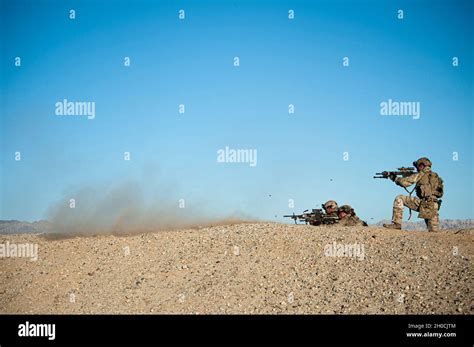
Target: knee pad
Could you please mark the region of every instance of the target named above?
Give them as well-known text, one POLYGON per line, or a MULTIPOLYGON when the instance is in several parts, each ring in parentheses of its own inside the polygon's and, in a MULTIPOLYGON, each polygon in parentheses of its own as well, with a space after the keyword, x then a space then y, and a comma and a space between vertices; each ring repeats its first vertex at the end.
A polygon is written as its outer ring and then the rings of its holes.
POLYGON ((398 195, 394 200, 393 207, 396 208, 403 209, 404 205, 403 199, 403 195, 398 195))

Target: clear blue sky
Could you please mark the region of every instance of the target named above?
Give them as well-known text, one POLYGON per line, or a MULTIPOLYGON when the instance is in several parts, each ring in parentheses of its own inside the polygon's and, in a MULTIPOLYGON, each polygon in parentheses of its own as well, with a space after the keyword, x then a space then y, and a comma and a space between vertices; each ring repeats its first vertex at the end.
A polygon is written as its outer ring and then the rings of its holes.
POLYGON ((331 198, 352 205, 361 217, 371 222, 390 217, 393 198, 404 191, 390 182, 372 179, 374 172, 408 165, 422 155, 432 158, 434 168, 445 180, 445 196, 440 218, 473 218, 473 1, 67 1, 47 1, 1 0, 1 150, 0 219, 38 220, 46 217, 49 208, 78 190, 95 187, 100 195, 119 183, 131 181, 144 188, 157 186, 167 191, 170 199, 185 198, 188 206, 201 205, 224 214, 235 213, 272 220, 284 214, 313 207, 331 198), (55 116, 55 103, 63 100, 96 102, 96 119, 55 116), (401 101, 420 101, 422 117, 380 116, 380 102, 390 99, 401 101), (217 150, 227 147, 257 149, 257 165, 216 163, 217 150), (123 151, 131 151, 132 161, 123 161, 123 151), (178 104, 186 104, 186 114, 178 115, 178 104), (186 10, 186 20, 178 20, 178 10, 186 10), (69 20, 69 9, 76 9, 76 20, 69 20), (123 58, 131 57, 131 67, 123 67, 123 58), (350 67, 342 67, 342 58, 350 57, 350 67), (287 20, 288 10, 295 10, 295 20, 287 20), (233 67, 233 57, 240 57, 241 67, 233 67), (404 9, 404 20, 397 19, 397 9, 404 9), (288 105, 295 104, 296 113, 288 115, 288 105), (22 67, 14 67, 16 56, 21 57, 22 67), (459 57, 459 67, 452 67, 453 56, 459 57), (15 161, 14 152, 21 151, 22 161, 15 161), (288 208, 288 199, 295 199, 295 209, 288 208), (349 152, 349 161, 342 160, 344 151, 349 152), (458 152, 459 160, 453 161, 453 152, 458 152))

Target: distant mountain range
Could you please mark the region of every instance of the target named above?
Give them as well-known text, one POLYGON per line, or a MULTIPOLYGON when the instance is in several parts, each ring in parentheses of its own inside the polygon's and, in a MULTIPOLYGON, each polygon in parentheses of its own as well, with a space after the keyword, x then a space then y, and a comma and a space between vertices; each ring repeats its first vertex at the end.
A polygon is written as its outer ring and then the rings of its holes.
MULTIPOLYGON (((54 228, 53 224, 47 221, 43 220, 32 222, 32 223, 15 220, 0 220, 0 234, 21 234, 26 233, 37 234, 54 232, 54 228)), ((474 219, 458 220, 460 219, 453 220, 448 219, 440 221, 440 229, 465 229, 474 228, 474 219)), ((403 230, 426 230, 426 226, 423 220, 416 222, 403 222, 403 230)), ((384 220, 370 226, 377 226, 381 227, 383 223, 392 223, 388 220, 384 220)))
MULTIPOLYGON (((459 220, 459 219, 454 220, 448 219, 440 220, 440 229, 465 229, 474 228, 474 219, 459 220)), ((403 222, 401 227, 405 230, 426 230, 427 228, 425 222, 422 220, 415 222, 403 222)), ((391 223, 391 220, 384 220, 372 225, 381 227, 385 223, 391 223)))
POLYGON ((53 225, 49 222, 44 220, 36 221, 32 223, 15 220, 0 220, 0 234, 12 234, 33 233, 35 234, 53 232, 53 225))

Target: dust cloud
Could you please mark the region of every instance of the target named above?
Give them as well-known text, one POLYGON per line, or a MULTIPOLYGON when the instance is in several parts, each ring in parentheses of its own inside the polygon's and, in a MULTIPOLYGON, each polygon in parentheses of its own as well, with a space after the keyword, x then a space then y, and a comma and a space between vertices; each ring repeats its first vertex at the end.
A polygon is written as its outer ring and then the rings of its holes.
POLYGON ((255 221, 255 219, 246 217, 241 213, 234 213, 230 215, 220 215, 208 208, 204 202, 193 199, 189 202, 175 192, 172 185, 164 185, 153 190, 145 189, 141 183, 129 181, 112 186, 100 187, 90 187, 67 193, 65 197, 49 208, 47 214, 53 230, 50 236, 64 237, 81 235, 86 236, 90 235, 111 234, 125 235, 166 230, 171 230, 240 223, 255 221))

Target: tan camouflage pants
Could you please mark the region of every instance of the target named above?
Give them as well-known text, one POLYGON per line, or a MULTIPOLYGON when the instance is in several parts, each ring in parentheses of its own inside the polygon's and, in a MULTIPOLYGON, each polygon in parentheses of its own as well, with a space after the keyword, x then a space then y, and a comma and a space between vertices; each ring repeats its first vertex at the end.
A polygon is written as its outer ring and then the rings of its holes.
MULTIPOLYGON (((412 197, 405 195, 398 195, 394 201, 393 207, 392 222, 394 223, 401 224, 403 219, 403 210, 405 206, 415 211, 419 211, 420 201, 419 197, 412 197)), ((439 227, 439 222, 438 205, 439 204, 435 203, 436 212, 434 217, 429 219, 425 219, 425 222, 429 231, 438 231, 439 227)))

